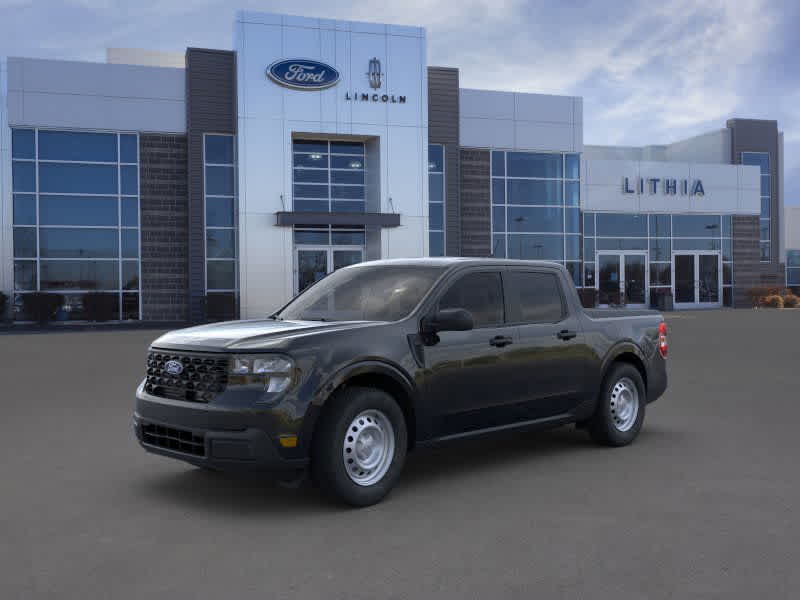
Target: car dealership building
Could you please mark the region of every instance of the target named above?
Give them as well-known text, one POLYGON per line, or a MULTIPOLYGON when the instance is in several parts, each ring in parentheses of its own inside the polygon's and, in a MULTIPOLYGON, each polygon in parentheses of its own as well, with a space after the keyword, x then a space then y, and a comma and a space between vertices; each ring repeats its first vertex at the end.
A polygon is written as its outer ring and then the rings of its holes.
POLYGON ((783 225, 783 137, 775 121, 731 118, 723 128, 670 144, 635 147, 583 145, 583 98, 460 88, 458 69, 428 66, 424 28, 241 12, 235 22, 234 51, 191 48, 181 55, 142 51, 109 50, 107 63, 8 58, 0 64, 0 290, 11 296, 15 318, 25 320, 24 295, 38 291, 63 295, 59 320, 83 320, 86 293, 113 293, 120 320, 181 321, 262 316, 332 269, 364 260, 432 255, 483 256, 552 260, 565 264, 578 288, 595 289, 600 305, 658 306, 660 296, 671 295, 676 308, 750 306, 746 290, 757 286, 784 287, 789 269, 785 237, 783 225))

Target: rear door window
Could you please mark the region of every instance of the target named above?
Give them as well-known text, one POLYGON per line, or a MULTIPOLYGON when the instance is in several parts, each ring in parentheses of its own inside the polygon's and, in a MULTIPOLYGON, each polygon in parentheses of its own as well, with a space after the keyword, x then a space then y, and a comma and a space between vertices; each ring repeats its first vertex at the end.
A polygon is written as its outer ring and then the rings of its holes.
POLYGON ((563 320, 566 315, 563 297, 557 275, 553 273, 537 272, 511 271, 507 274, 511 299, 511 321, 518 323, 555 323, 563 320))

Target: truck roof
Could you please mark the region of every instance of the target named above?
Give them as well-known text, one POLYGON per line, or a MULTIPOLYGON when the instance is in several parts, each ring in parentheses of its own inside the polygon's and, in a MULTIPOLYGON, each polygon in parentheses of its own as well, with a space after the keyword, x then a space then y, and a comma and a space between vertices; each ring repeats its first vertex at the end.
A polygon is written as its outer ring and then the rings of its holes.
POLYGON ((564 268, 562 264, 554 261, 534 260, 520 260, 514 259, 492 258, 452 257, 426 257, 422 258, 406 258, 386 259, 364 262, 351 265, 351 267, 388 265, 427 266, 452 267, 457 265, 462 266, 480 266, 485 265, 512 266, 516 265, 557 267, 564 268))

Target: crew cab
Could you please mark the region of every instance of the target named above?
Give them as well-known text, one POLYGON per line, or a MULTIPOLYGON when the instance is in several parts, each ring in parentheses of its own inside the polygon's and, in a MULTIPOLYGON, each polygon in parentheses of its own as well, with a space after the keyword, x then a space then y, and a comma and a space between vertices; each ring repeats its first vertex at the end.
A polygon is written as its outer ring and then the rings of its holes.
POLYGON ((275 313, 262 319, 225 322, 172 331, 154 341, 147 354, 146 376, 136 391, 134 429, 144 450, 214 470, 263 472, 287 481, 309 472, 317 485, 336 499, 362 507, 379 501, 397 484, 408 452, 435 443, 505 430, 548 428, 575 423, 601 445, 624 446, 632 442, 641 429, 647 405, 666 391, 667 328, 661 315, 655 311, 584 310, 564 266, 551 262, 456 258, 369 261, 339 269, 306 289, 275 313))

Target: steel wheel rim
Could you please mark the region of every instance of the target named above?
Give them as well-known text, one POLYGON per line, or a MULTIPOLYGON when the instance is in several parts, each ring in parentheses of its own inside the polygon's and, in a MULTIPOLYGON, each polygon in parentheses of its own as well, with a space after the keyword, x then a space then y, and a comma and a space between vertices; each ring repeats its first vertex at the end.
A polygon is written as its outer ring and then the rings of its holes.
POLYGON ((395 441, 394 430, 390 421, 385 414, 377 410, 365 410, 355 417, 348 427, 343 440, 343 459, 346 473, 353 482, 361 486, 370 486, 380 481, 385 475, 392 463, 395 447, 395 441))
POLYGON ((610 401, 611 415, 615 428, 622 432, 630 430, 637 420, 639 409, 639 394, 638 389, 634 383, 630 378, 624 377, 617 381, 612 389, 610 401))

